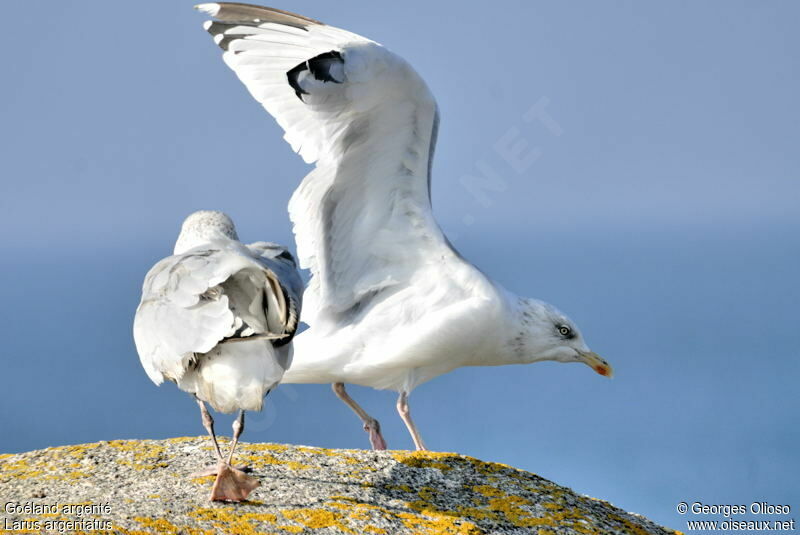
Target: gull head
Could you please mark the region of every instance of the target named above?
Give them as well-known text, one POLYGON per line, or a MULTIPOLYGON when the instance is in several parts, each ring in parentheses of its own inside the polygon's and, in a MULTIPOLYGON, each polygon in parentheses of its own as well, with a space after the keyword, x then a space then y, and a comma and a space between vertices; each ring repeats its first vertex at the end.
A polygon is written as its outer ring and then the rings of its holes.
POLYGON ((239 241, 233 221, 227 215, 219 211, 203 210, 194 212, 185 219, 182 225, 180 233, 174 248, 174 254, 181 254, 193 248, 207 243, 213 240, 227 239, 239 241))
POLYGON ((565 363, 578 362, 586 364, 599 374, 611 378, 614 370, 608 362, 589 349, 576 325, 564 314, 550 304, 534 299, 519 298, 517 310, 518 318, 521 327, 519 335, 515 340, 515 348, 526 362, 533 362, 545 360, 552 360, 565 363))

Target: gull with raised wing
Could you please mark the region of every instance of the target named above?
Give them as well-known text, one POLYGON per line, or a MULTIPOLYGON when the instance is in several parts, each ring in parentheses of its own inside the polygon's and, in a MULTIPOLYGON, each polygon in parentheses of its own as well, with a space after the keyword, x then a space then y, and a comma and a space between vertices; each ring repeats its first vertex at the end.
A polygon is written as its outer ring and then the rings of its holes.
POLYGON ((310 268, 312 276, 304 296, 306 304, 304 320, 311 327, 296 339, 294 363, 282 381, 289 383, 332 383, 335 393, 358 414, 375 449, 386 448, 378 423, 346 393, 344 383, 398 391, 397 409, 419 450, 426 448, 409 410, 408 395, 416 386, 459 367, 532 363, 547 360, 584 363, 603 376, 612 376, 612 366, 589 349, 574 323, 554 307, 539 300, 520 297, 502 288, 455 251, 432 216, 430 193, 430 173, 438 122, 437 103, 423 80, 406 61, 371 40, 300 15, 265 7, 223 2, 200 4, 197 8, 214 18, 204 26, 224 52, 223 58, 252 94, 285 130, 285 139, 307 163, 317 163, 293 194, 289 204, 301 267, 310 268))
POLYGON ((293 256, 282 246, 265 242, 244 245, 239 241, 233 222, 226 214, 216 211, 197 211, 184 221, 172 255, 158 262, 145 277, 141 301, 134 318, 134 338, 141 362, 149 378, 159 386, 166 378, 195 397, 200 407, 203 423, 212 440, 218 463, 199 474, 218 474, 211 493, 212 501, 243 501, 259 482, 231 465, 234 450, 244 428, 244 410, 261 411, 264 398, 281 380, 292 359, 292 340, 298 327, 303 287, 293 256), (240 411, 233 425, 233 439, 227 457, 223 455, 217 442, 212 418, 204 402, 210 403, 215 410, 226 413, 240 411))

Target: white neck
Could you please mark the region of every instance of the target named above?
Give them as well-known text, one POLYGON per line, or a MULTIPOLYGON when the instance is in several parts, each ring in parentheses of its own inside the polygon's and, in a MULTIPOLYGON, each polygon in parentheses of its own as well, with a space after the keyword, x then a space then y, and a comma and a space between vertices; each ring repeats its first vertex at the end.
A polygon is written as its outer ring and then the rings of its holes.
POLYGON ((524 364, 554 359, 541 354, 544 348, 540 347, 540 337, 536 334, 537 324, 542 321, 543 311, 550 305, 534 299, 524 298, 503 289, 506 305, 506 317, 504 323, 505 329, 498 348, 497 355, 498 364, 524 364))
POLYGON ((190 232, 182 232, 175 244, 173 254, 177 255, 182 254, 194 248, 205 245, 215 241, 230 241, 231 239, 225 233, 217 231, 210 230, 202 233, 190 232))

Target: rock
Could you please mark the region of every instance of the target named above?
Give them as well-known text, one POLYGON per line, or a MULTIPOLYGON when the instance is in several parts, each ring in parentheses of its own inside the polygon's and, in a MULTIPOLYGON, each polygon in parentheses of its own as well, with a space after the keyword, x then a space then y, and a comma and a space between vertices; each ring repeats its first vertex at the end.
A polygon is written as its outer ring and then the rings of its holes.
POLYGON ((214 461, 207 437, 163 440, 123 440, 53 448, 12 455, 0 455, 0 495, 5 509, 0 510, 0 529, 47 533, 111 533, 130 534, 163 533, 196 535, 265 533, 284 534, 528 534, 675 534, 640 516, 623 511, 602 500, 585 497, 534 474, 456 454, 430 452, 339 450, 275 444, 241 444, 234 462, 250 464, 262 484, 242 504, 220 504, 207 501, 214 477, 190 478, 192 472, 214 461))

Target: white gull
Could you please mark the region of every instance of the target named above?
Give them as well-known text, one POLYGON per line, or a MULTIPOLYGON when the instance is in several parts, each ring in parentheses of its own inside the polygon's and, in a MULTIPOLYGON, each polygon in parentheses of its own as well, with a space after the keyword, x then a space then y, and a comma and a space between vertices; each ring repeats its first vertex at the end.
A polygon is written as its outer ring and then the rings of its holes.
POLYGON ((134 338, 141 362, 149 378, 159 386, 166 378, 176 383, 179 388, 195 396, 200 407, 203 423, 212 439, 219 464, 202 473, 218 473, 210 499, 222 501, 242 501, 258 483, 241 471, 230 466, 232 455, 244 427, 244 410, 261 411, 264 398, 280 381, 292 358, 292 339, 298 326, 303 286, 292 256, 284 247, 264 241, 246 245, 239 242, 233 222, 224 213, 215 211, 198 211, 186 218, 174 248, 174 254, 158 262, 147 274, 143 285, 142 298, 134 319, 134 338), (222 412, 240 411, 233 425, 233 440, 227 459, 223 457, 215 436, 212 418, 203 402, 222 412))
POLYGON ((335 393, 358 414, 376 449, 386 448, 379 426, 343 389, 346 382, 399 392, 397 407, 418 449, 426 448, 409 412, 408 395, 416 386, 459 367, 531 363, 539 361, 581 362, 610 377, 611 366, 588 348, 575 324, 550 304, 509 293, 463 258, 451 246, 433 217, 430 198, 430 170, 438 123, 437 105, 428 87, 406 61, 371 40, 303 16, 269 8, 236 3, 206 3, 196 7, 216 19, 204 25, 224 51, 223 58, 253 95, 285 130, 285 140, 315 169, 305 177, 289 203, 301 267, 311 269, 312 277, 305 293, 304 321, 311 327, 296 338, 294 362, 282 380, 287 383, 333 383, 335 393))

